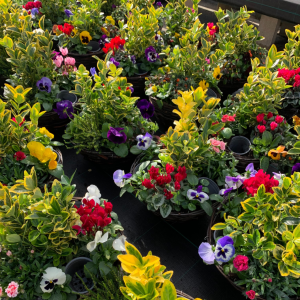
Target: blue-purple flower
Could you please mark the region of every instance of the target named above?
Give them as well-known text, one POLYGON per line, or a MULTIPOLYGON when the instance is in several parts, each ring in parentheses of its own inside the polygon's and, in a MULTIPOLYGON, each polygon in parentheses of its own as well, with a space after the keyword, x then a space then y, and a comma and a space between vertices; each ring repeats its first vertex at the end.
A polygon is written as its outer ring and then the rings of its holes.
POLYGON ((255 174, 258 172, 254 169, 254 165, 255 164, 252 163, 248 164, 245 170, 246 172, 247 178, 251 177, 255 177, 255 174))
POLYGON ((162 7, 163 6, 161 2, 156 2, 156 6, 158 7, 162 7))
POLYGON ((215 252, 214 251, 216 261, 220 264, 226 262, 227 262, 233 257, 235 253, 234 242, 232 238, 228 236, 224 236, 218 240, 216 245, 215 252))
POLYGON ((205 242, 204 242, 200 244, 198 251, 199 256, 203 259, 204 263, 209 264, 209 265, 214 264, 215 256, 214 252, 213 251, 212 247, 209 243, 205 242))
POLYGON ((300 163, 296 163, 292 168, 292 170, 291 174, 293 174, 295 172, 300 172, 300 163))
POLYGON ((228 188, 238 189, 243 183, 245 179, 245 178, 240 175, 239 175, 235 177, 227 176, 225 177, 225 181, 226 183, 228 188))
POLYGON ((284 176, 285 178, 285 174, 283 174, 279 172, 280 173, 272 172, 273 174, 273 178, 277 180, 279 180, 283 178, 284 176))
POLYGON ((108 132, 107 135, 108 140, 116 144, 122 144, 126 142, 127 138, 126 134, 124 132, 120 132, 124 130, 124 128, 115 127, 117 128, 115 128, 111 127, 108 132))
POLYGON ((114 4, 112 4, 112 8, 115 9, 117 6, 114 4))
POLYGON ((132 94, 134 92, 134 88, 130 86, 129 89, 131 92, 132 94))
POLYGON ((150 62, 156 62, 159 57, 159 56, 154 47, 152 46, 148 47, 145 51, 145 53, 146 59, 150 62))
POLYGON ((130 173, 124 174, 126 173, 122 170, 116 170, 113 174, 113 179, 116 185, 120 187, 120 188, 124 186, 125 184, 125 179, 128 179, 132 177, 132 174, 130 173))
POLYGON ((103 48, 107 42, 107 35, 102 35, 99 41, 100 48, 103 48))
POLYGON ((135 55, 133 55, 130 57, 133 64, 136 64, 136 59, 135 55))
POLYGON ((111 62, 117 67, 119 67, 120 63, 116 61, 112 56, 110 59, 110 63, 111 62))
POLYGON ((219 194, 223 196, 225 196, 229 194, 233 189, 233 187, 229 188, 228 188, 220 190, 219 194))
POLYGON ((137 106, 139 109, 143 117, 143 118, 148 119, 152 117, 153 117, 154 113, 154 105, 149 102, 149 101, 145 99, 142 99, 137 102, 137 106))
POLYGON ((189 189, 187 192, 187 196, 189 200, 198 200, 201 204, 209 199, 209 197, 206 193, 202 192, 202 187, 201 185, 197 187, 197 190, 195 190, 189 189))
POLYGON ((72 15, 74 14, 70 11, 71 10, 66 9, 64 11, 68 18, 72 15))
POLYGON ((150 147, 152 140, 152 135, 147 132, 144 136, 142 135, 138 135, 136 138, 137 142, 138 140, 137 147, 137 148, 142 150, 146 150, 150 147))
POLYGON ((56 109, 53 109, 53 111, 54 111, 58 114, 60 119, 73 118, 73 112, 74 110, 72 102, 68 100, 63 100, 61 101, 56 103, 56 109))
POLYGON ((36 84, 39 90, 44 92, 45 90, 45 92, 50 93, 51 91, 52 81, 48 78, 46 77, 42 77, 36 84))
POLYGON ((92 76, 98 75, 97 74, 96 69, 97 68, 94 67, 90 68, 90 72, 92 76))
POLYGON ((39 9, 37 8, 32 8, 31 11, 31 15, 34 16, 38 14, 39 14, 39 9))

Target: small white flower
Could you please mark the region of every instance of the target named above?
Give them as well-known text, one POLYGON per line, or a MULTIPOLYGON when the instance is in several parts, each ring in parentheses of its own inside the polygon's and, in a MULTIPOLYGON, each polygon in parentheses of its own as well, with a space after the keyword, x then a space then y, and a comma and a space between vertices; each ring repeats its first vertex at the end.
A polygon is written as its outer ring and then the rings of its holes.
POLYGON ((209 199, 209 197, 206 193, 202 192, 202 186, 198 186, 197 190, 196 190, 189 189, 187 192, 187 196, 189 200, 198 200, 201 204, 209 199))
POLYGON ((152 136, 147 132, 144 136, 142 135, 138 135, 136 138, 137 142, 138 140, 137 147, 137 148, 142 150, 146 150, 150 147, 152 140, 152 136))
POLYGON ((38 34, 43 34, 44 32, 45 31, 40 28, 37 29, 33 30, 33 33, 38 34))
POLYGON ((102 231, 97 231, 97 233, 96 233, 94 241, 88 243, 87 245, 87 249, 91 252, 96 248, 99 243, 105 243, 108 239, 108 232, 106 232, 102 237, 102 231))
POLYGON ((42 281, 40 282, 40 286, 43 292, 46 293, 51 293, 55 285, 61 285, 65 283, 66 279, 66 275, 61 269, 54 267, 48 267, 42 277, 42 281))
POLYGON ((84 198, 88 200, 92 200, 92 198, 95 202, 96 203, 100 204, 100 200, 101 196, 99 189, 95 185, 91 185, 87 188, 88 192, 89 193, 86 193, 84 198))
POLYGON ((119 251, 123 251, 127 250, 125 248, 125 242, 127 238, 123 235, 118 238, 114 240, 113 245, 112 245, 115 250, 119 251))

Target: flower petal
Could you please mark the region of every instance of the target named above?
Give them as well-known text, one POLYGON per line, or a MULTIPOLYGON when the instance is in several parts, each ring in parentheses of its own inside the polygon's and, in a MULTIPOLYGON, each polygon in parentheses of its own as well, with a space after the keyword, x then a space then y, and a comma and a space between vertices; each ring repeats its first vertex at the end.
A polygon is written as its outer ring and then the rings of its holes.
POLYGON ((126 251, 125 244, 126 237, 123 235, 121 236, 117 239, 114 240, 113 245, 112 245, 115 250, 120 251, 126 251))
POLYGON ((91 252, 94 250, 95 250, 95 249, 97 245, 95 241, 91 241, 93 242, 89 242, 86 247, 87 247, 87 250, 91 252))
POLYGON ((101 238, 99 241, 99 243, 105 243, 108 239, 109 234, 107 231, 101 238))
POLYGON ((190 188, 187 192, 187 196, 189 200, 193 200, 195 198, 190 194, 195 193, 196 193, 196 191, 191 189, 190 188))
POLYGON ((199 245, 198 253, 199 255, 203 260, 206 264, 214 264, 215 256, 214 251, 213 253, 212 246, 210 244, 205 242, 206 243, 201 243, 200 247, 199 245))

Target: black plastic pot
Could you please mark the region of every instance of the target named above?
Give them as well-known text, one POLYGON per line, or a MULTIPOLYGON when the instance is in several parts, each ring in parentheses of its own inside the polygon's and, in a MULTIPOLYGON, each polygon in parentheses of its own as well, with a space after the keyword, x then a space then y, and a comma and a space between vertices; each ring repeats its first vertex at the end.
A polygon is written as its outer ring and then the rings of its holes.
POLYGON ((134 74, 140 76, 147 74, 148 73, 146 70, 146 72, 142 69, 141 68, 141 63, 137 63, 138 71, 139 72, 134 74))
POLYGON ((80 294, 84 294, 87 293, 87 292, 81 280, 82 279, 86 286, 91 290, 94 286, 93 282, 91 278, 87 278, 84 272, 84 265, 89 262, 92 262, 92 260, 88 258, 84 257, 79 257, 70 261, 67 265, 64 272, 72 277, 72 279, 69 285, 69 286, 72 290, 73 291, 80 294), (75 274, 77 273, 81 278, 81 279, 75 274))
POLYGON ((218 98, 217 94, 211 89, 209 87, 206 93, 207 96, 206 99, 213 98, 218 98))
POLYGON ((100 50, 100 46, 98 42, 96 41, 90 41, 87 46, 92 47, 92 49, 88 51, 91 52, 98 52, 100 50))
POLYGON ((68 100, 72 102, 73 104, 77 102, 77 96, 74 94, 73 94, 66 90, 64 90, 60 91, 57 95, 57 99, 58 98, 62 100, 68 100))
POLYGON ((209 191, 208 195, 215 194, 219 194, 220 189, 219 188, 218 186, 212 179, 204 177, 200 177, 199 179, 199 183, 200 185, 200 181, 203 179, 207 180, 209 183, 209 185, 207 187, 209 191))
POLYGON ((229 149, 234 153, 238 155, 246 155, 250 150, 251 143, 250 140, 245 137, 241 136, 236 136, 232 138, 228 146, 229 149))

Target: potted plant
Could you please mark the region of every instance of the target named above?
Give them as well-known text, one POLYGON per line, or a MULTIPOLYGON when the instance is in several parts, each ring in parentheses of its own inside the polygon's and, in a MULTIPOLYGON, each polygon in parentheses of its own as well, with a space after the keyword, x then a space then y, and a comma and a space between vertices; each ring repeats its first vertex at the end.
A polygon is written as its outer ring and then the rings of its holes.
POLYGON ((82 113, 79 115, 75 115, 73 120, 69 123, 63 136, 69 146, 80 152, 89 159, 98 163, 119 163, 133 158, 133 154, 129 154, 129 150, 137 135, 147 132, 153 132, 157 130, 157 125, 148 121, 153 114, 153 109, 148 101, 144 99, 135 104, 138 98, 131 96, 131 87, 124 77, 119 77, 122 72, 122 68, 118 68, 113 64, 108 64, 110 56, 108 54, 104 61, 98 60, 98 72, 91 77, 83 65, 80 66, 77 73, 76 88, 74 93, 81 96, 80 102, 82 107, 82 113), (91 87, 94 79, 95 85, 91 87))

